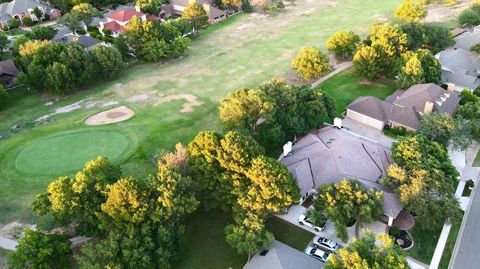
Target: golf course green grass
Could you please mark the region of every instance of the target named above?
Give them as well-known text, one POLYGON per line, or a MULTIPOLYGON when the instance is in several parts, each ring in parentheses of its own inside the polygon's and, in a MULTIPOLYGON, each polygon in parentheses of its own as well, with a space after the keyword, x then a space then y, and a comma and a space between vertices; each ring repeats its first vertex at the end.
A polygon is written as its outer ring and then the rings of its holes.
POLYGON ((63 173, 73 172, 82 168, 87 161, 94 159, 99 155, 104 156, 116 162, 121 161, 121 156, 125 154, 133 142, 125 135, 119 132, 114 131, 94 130, 88 131, 79 131, 35 140, 23 147, 19 153, 15 161, 15 166, 17 170, 23 173, 37 175, 59 175, 63 173))

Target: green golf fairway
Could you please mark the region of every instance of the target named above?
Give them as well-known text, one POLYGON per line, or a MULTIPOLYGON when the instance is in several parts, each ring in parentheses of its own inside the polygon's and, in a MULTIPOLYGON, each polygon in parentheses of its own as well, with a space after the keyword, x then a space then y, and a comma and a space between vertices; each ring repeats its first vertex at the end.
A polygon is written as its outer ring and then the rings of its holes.
POLYGON ((18 171, 29 174, 44 175, 58 175, 62 173, 74 171, 82 168, 85 162, 94 159, 98 156, 105 156, 116 162, 129 147, 132 141, 122 133, 111 131, 80 131, 72 133, 46 138, 42 138, 24 147, 18 155, 15 161, 15 166, 18 171))

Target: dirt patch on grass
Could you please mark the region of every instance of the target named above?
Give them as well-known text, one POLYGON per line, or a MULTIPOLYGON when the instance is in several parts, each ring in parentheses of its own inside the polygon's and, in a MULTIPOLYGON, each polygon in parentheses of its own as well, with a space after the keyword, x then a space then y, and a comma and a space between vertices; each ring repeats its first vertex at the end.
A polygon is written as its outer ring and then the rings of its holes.
POLYGON ((12 222, 5 225, 1 225, 0 228, 0 236, 13 240, 17 240, 22 237, 23 237, 24 233, 24 231, 27 227, 33 230, 36 230, 36 225, 24 224, 17 221, 13 222, 12 222))
POLYGON ((167 102, 184 99, 186 102, 182 105, 182 109, 179 111, 182 113, 192 112, 196 106, 200 106, 204 102, 199 101, 196 96, 189 94, 179 94, 175 95, 170 95, 159 98, 159 100, 157 104, 161 104, 167 102))
POLYGON ((135 112, 127 107, 125 106, 121 106, 98 113, 91 116, 83 122, 87 125, 102 125, 116 123, 124 121, 129 119, 134 116, 135 112))

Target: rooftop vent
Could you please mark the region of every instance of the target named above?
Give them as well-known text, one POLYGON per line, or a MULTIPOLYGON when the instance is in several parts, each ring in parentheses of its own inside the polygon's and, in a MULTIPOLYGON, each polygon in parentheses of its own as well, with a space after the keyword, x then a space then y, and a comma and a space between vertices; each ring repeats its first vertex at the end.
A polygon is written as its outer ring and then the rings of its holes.
POLYGON ((266 256, 269 251, 270 250, 264 250, 258 255, 262 256, 266 256))

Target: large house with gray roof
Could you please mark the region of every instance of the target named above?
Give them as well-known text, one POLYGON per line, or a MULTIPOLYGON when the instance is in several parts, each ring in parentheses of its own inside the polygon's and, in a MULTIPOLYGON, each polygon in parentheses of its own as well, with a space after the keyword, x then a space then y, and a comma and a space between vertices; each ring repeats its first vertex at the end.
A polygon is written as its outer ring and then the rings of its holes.
POLYGON ((347 107, 346 117, 357 121, 380 130, 383 130, 386 126, 391 127, 401 127, 410 130, 414 130, 418 127, 422 114, 434 112, 453 114, 458 106, 459 100, 459 93, 453 89, 447 90, 433 83, 417 84, 412 86, 406 90, 398 90, 384 100, 381 100, 375 97, 359 97, 347 107))
POLYGON ((61 16, 61 12, 57 9, 43 2, 30 0, 13 0, 13 1, 0 4, 0 26, 3 28, 10 23, 13 18, 18 19, 22 23, 24 17, 30 17, 34 21, 38 21, 42 18, 37 18, 33 12, 36 7, 45 15, 47 15, 51 18, 53 18, 61 16))
POLYGON ((464 49, 458 48, 459 49, 454 48, 442 51, 435 56, 440 62, 442 67, 441 74, 442 82, 453 86, 456 91, 461 91, 465 89, 474 90, 480 86, 480 59, 478 55, 464 49))
MULTIPOLYGON (((356 180, 364 187, 368 189, 376 189, 383 192, 383 198, 384 214, 388 225, 392 226, 399 216, 406 217, 408 213, 402 212, 403 206, 394 191, 379 183, 380 179, 386 174, 387 168, 392 161, 390 149, 377 143, 358 136, 345 130, 329 126, 325 126, 320 129, 311 132, 294 143, 290 151, 280 158, 280 162, 286 166, 296 180, 302 196, 302 201, 315 194, 317 188, 324 184, 337 183, 344 179, 356 180)), ((410 221, 411 225, 413 226, 413 221, 410 221)))

